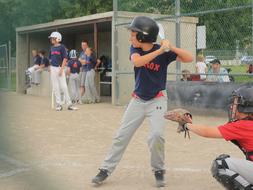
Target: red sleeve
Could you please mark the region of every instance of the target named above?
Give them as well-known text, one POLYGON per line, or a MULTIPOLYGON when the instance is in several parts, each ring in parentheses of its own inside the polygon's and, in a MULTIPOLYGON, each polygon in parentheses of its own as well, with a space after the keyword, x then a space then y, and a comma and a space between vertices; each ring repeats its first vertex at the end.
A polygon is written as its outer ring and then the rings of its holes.
POLYGON ((237 140, 241 139, 244 134, 243 134, 244 132, 236 122, 230 122, 232 123, 228 123, 224 125, 219 126, 218 129, 225 140, 229 141, 230 140, 237 140))

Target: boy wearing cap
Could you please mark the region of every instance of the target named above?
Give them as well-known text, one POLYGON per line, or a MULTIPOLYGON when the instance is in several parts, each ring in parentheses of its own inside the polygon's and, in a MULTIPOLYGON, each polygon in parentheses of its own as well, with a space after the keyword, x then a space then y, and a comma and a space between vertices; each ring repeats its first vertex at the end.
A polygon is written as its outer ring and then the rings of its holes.
POLYGON ((58 32, 52 32, 49 38, 52 45, 49 54, 49 59, 51 64, 50 67, 51 78, 52 82, 53 92, 56 98, 56 111, 61 111, 63 108, 63 104, 66 102, 68 106, 68 110, 77 110, 77 108, 73 106, 69 96, 64 69, 67 63, 68 58, 66 49, 64 45, 60 43, 62 39, 62 35, 58 32), (61 92, 64 92, 65 102, 64 102, 61 99, 61 92))

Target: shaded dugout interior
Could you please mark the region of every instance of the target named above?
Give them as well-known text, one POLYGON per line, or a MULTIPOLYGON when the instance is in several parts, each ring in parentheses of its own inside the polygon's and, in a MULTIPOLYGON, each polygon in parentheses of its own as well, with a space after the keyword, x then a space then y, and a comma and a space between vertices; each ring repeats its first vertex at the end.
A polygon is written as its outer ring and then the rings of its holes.
MULTIPOLYGON (((83 39, 89 42, 89 46, 93 48, 98 58, 103 54, 111 60, 111 39, 112 13, 107 13, 105 14, 98 14, 94 16, 83 17, 71 19, 57 20, 53 22, 25 27, 17 28, 17 71, 18 75, 17 80, 17 91, 23 93, 27 93, 25 87, 25 80, 24 76, 23 71, 33 64, 31 52, 33 50, 31 49, 46 50, 47 56, 50 48, 50 43, 48 37, 52 31, 58 31, 62 34, 63 38, 62 43, 66 46, 68 50, 75 49, 80 53, 81 51, 81 43, 83 39)), ((111 90, 109 82, 105 84, 104 82, 100 80, 99 74, 98 72, 96 78, 97 83, 97 87, 102 95, 111 96, 111 90)), ((42 84, 42 87, 31 87, 34 89, 29 89, 29 93, 35 95, 50 95, 50 86, 42 84), (47 89, 35 89, 37 88, 49 88, 47 89)), ((42 80, 44 79, 42 75, 42 80)))

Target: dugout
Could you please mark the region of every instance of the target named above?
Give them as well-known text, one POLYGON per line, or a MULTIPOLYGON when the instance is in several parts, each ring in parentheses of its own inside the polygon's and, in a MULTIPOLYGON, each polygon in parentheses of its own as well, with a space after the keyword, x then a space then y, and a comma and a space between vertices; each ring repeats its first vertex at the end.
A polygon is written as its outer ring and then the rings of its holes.
MULTIPOLYGON (((81 47, 81 42, 83 39, 88 40, 89 44, 94 49, 98 56, 105 55, 111 58, 112 67, 112 71, 107 73, 107 78, 105 81, 101 81, 97 73, 97 88, 101 95, 105 95, 111 97, 111 102, 116 105, 123 105, 129 101, 134 85, 134 80, 133 67, 129 60, 129 33, 126 28, 126 27, 135 16, 147 15, 157 19, 163 15, 142 13, 126 12, 108 12, 68 19, 56 20, 52 22, 35 25, 16 28, 16 46, 17 62, 16 66, 17 78, 17 93, 27 93, 25 87, 25 70, 32 64, 31 49, 42 49, 49 50, 50 45, 48 37, 51 32, 56 30, 63 34, 63 43, 69 49, 76 48, 80 53, 81 47)), ((191 51, 194 56, 196 53, 196 25, 198 21, 198 18, 192 17, 184 17, 180 19, 181 34, 180 35, 181 47, 191 51)), ((49 74, 44 74, 45 76, 42 75, 42 83, 46 80, 45 84, 38 87, 33 87, 30 89, 30 94, 36 95, 51 96, 49 74)), ((176 44, 176 19, 163 19, 163 20, 158 21, 164 25, 166 34, 172 43, 176 44)), ((186 68, 190 70, 194 71, 194 63, 190 64, 182 65, 182 69, 186 68)), ((175 72, 176 68, 176 63, 168 67, 171 72, 175 72)))

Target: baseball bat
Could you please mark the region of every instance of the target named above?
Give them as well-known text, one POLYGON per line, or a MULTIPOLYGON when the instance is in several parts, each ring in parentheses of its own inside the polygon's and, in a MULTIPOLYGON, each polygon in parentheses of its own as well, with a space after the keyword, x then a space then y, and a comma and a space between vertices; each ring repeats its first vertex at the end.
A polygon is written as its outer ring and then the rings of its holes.
MULTIPOLYGON (((166 38, 164 28, 162 24, 161 23, 157 23, 159 28, 159 33, 158 34, 161 40, 165 40, 166 38)), ((169 48, 168 48, 164 51, 168 52, 169 50, 169 48)))

